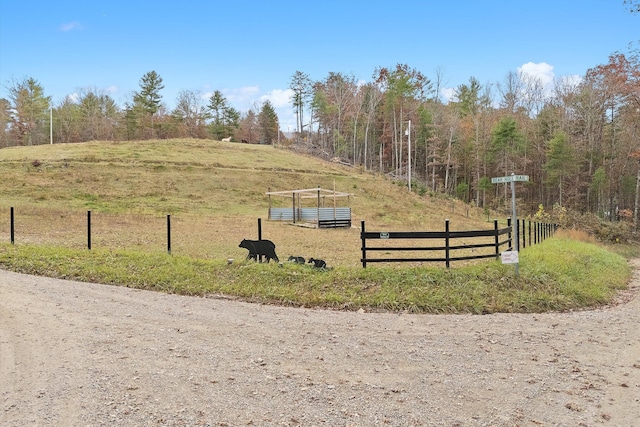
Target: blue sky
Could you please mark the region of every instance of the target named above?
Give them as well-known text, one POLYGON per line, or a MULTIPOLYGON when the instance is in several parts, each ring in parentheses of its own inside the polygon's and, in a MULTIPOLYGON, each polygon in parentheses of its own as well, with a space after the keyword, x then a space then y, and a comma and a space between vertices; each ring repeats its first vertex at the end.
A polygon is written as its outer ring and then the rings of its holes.
POLYGON ((454 1, 407 0, 387 1, 210 1, 196 0, 168 1, 106 0, 58 1, 0 0, 0 97, 5 97, 11 81, 33 76, 57 105, 67 96, 89 89, 107 92, 122 106, 138 88, 140 79, 146 72, 154 70, 164 79, 163 101, 171 110, 180 90, 200 91, 204 97, 219 89, 234 107, 243 112, 267 98, 276 106, 283 132, 295 128, 295 122, 287 91, 292 76, 297 70, 308 74, 312 80, 323 80, 331 72, 340 72, 369 82, 376 68, 407 64, 434 80, 439 71, 448 89, 467 83, 472 75, 485 85, 503 81, 508 72, 525 71, 548 81, 554 78, 583 75, 590 68, 607 62, 609 55, 617 51, 627 53, 631 42, 640 43, 640 16, 629 13, 622 0, 454 1))

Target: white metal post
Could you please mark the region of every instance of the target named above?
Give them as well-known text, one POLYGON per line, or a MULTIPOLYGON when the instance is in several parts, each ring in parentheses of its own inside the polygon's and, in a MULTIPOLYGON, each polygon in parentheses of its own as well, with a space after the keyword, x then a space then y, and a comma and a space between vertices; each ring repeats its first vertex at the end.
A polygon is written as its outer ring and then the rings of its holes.
MULTIPOLYGON (((518 226, 518 222, 516 212, 516 208, 515 185, 515 175, 516 174, 512 173, 511 187, 512 197, 512 219, 513 223, 512 224, 514 236, 513 240, 514 244, 513 251, 519 251, 519 243, 518 226)), ((518 263, 516 263, 515 266, 516 271, 516 275, 518 275, 518 263)))
POLYGON ((408 186, 410 193, 411 191, 411 165, 412 161, 411 154, 411 120, 409 120, 408 123, 408 128, 406 132, 408 136, 408 186))

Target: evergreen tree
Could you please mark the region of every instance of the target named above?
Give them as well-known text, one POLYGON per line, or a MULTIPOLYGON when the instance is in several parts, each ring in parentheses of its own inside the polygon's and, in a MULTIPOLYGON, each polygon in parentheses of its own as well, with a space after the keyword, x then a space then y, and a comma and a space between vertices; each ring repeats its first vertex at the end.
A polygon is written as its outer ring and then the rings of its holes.
POLYGON ((162 78, 154 71, 149 71, 140 80, 140 91, 134 93, 133 98, 133 109, 130 110, 137 116, 139 125, 147 119, 150 119, 150 126, 153 133, 154 127, 154 117, 161 107, 162 99, 160 92, 164 87, 162 78))
POLYGON ((304 115, 304 107, 312 93, 312 85, 311 80, 308 75, 300 71, 296 71, 294 75, 292 76, 289 87, 293 92, 291 99, 296 115, 296 132, 301 133, 304 128, 303 113, 304 115))
POLYGON ((549 147, 547 155, 547 161, 545 165, 545 169, 547 173, 547 182, 551 185, 558 185, 559 205, 563 207, 563 189, 566 178, 574 173, 576 169, 576 165, 574 161, 572 149, 568 143, 566 134, 560 131, 549 143, 549 147))
POLYGON ((49 110, 51 103, 51 97, 44 96, 44 90, 38 81, 32 78, 27 78, 20 82, 14 82, 9 89, 9 100, 11 104, 13 112, 11 119, 11 132, 13 141, 17 144, 26 145, 35 145, 47 142, 48 130, 49 110))
POLYGON ((240 116, 240 112, 232 107, 228 105, 223 111, 223 122, 224 128, 226 135, 231 136, 236 132, 239 127, 240 116))
POLYGON ((209 102, 207 106, 209 116, 212 120, 209 126, 209 133, 212 138, 218 140, 232 136, 239 126, 240 113, 232 107, 228 105, 228 101, 219 90, 215 90, 209 99, 209 102))
POLYGON ((266 100, 263 104, 260 112, 258 116, 258 121, 260 129, 260 141, 264 144, 273 144, 277 143, 279 128, 278 118, 274 108, 270 101, 266 100))
POLYGON ((524 149, 524 136, 518 131, 517 122, 510 116, 500 120, 493 130, 491 145, 491 152, 493 160, 498 162, 498 167, 505 174, 509 174, 516 171, 516 160, 518 156, 524 149))

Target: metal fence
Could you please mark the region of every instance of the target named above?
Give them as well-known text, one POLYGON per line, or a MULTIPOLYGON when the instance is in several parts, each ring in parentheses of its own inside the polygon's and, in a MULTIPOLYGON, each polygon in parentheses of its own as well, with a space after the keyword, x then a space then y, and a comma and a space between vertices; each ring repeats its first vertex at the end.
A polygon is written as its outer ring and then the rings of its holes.
MULTIPOLYGON (((449 220, 445 221, 445 231, 417 232, 399 232, 365 231, 365 221, 361 222, 362 257, 361 261, 364 269, 368 263, 393 262, 443 262, 449 269, 451 262, 489 258, 499 258, 502 246, 506 246, 505 250, 513 250, 513 229, 510 217, 505 228, 499 228, 498 220, 494 220, 494 229, 462 231, 451 231, 449 220), (426 240, 443 241, 444 245, 428 246, 419 243, 426 240), (414 245, 404 244, 393 244, 395 240, 411 241, 414 245), (371 257, 371 253, 381 253, 385 255, 396 255, 385 257, 371 257), (429 253, 438 252, 440 256, 423 256, 425 252, 429 253), (417 252, 422 256, 413 256, 417 252), (464 250, 467 254, 459 255, 464 250)), ((517 250, 521 247, 541 242, 552 235, 557 229, 557 225, 534 222, 522 220, 522 225, 518 228, 521 235, 517 250)))
POLYGON ((314 224, 321 228, 351 227, 351 208, 347 207, 294 208, 271 207, 269 210, 268 219, 276 221, 304 222, 314 224))

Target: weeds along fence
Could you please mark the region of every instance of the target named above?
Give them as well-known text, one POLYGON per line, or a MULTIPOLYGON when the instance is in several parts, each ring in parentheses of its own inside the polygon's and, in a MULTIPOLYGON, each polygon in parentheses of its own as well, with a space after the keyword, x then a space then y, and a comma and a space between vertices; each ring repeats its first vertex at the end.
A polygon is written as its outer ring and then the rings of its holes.
POLYGON ((451 262, 458 261, 474 260, 486 258, 499 258, 502 250, 514 250, 514 240, 517 242, 515 250, 539 243, 554 234, 557 229, 557 225, 526 220, 518 220, 518 238, 514 239, 512 223, 511 218, 507 218, 507 227, 499 228, 498 220, 494 220, 494 229, 462 231, 451 231, 449 220, 445 221, 444 231, 416 232, 402 232, 366 231, 365 221, 361 221, 361 234, 362 265, 365 269, 368 263, 395 262, 428 262, 443 263, 449 269, 451 262), (440 256, 414 256, 416 252, 421 254, 437 252, 440 256), (444 242, 443 246, 438 245, 432 246, 428 245, 429 241, 444 242), (382 253, 386 257, 371 257, 371 253, 382 253), (397 240, 402 240, 404 244, 394 244, 397 240))

